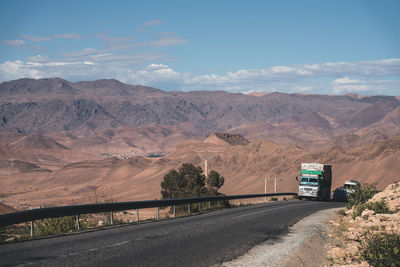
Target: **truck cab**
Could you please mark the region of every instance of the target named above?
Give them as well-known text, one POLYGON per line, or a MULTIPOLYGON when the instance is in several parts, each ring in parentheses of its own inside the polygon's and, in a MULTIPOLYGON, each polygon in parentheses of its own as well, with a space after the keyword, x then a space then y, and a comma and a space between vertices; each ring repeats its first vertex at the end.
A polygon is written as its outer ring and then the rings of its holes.
POLYGON ((360 182, 356 180, 346 180, 343 187, 345 188, 349 197, 351 197, 354 193, 356 189, 356 188, 361 186, 360 182))
POLYGON ((312 198, 319 198, 318 194, 320 186, 318 177, 301 176, 299 186, 299 199, 302 199, 302 197, 307 198, 307 197, 312 198))

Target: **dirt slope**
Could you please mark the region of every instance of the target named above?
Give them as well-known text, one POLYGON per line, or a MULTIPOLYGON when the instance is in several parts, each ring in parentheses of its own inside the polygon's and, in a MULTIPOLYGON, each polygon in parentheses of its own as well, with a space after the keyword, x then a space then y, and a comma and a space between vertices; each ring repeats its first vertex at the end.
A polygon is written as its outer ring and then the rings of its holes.
MULTIPOLYGON (((277 185, 279 192, 297 190, 297 183, 295 179, 299 172, 300 164, 304 162, 318 162, 332 164, 333 168, 333 182, 332 189, 342 184, 346 179, 355 178, 362 182, 377 183, 378 188, 383 188, 387 185, 399 179, 400 167, 400 137, 378 141, 369 145, 345 149, 338 147, 332 147, 316 153, 311 153, 295 146, 285 146, 263 139, 256 140, 246 145, 232 145, 214 135, 203 141, 187 141, 179 145, 175 151, 167 156, 158 158, 134 157, 130 159, 122 160, 114 158, 76 162, 45 172, 30 171, 16 172, 6 175, 0 175, 1 186, 0 195, 6 204, 22 208, 45 205, 56 205, 74 203, 89 203, 95 201, 95 192, 105 192, 117 201, 153 199, 160 197, 160 183, 164 174, 173 168, 178 168, 183 162, 189 162, 203 167, 204 162, 199 153, 204 157, 209 159, 209 169, 214 169, 222 174, 225 178, 225 184, 222 189, 223 193, 232 194, 262 193, 264 189, 264 177, 276 177, 281 179, 277 185)), ((273 191, 273 183, 269 181, 267 185, 269 193, 273 191)))

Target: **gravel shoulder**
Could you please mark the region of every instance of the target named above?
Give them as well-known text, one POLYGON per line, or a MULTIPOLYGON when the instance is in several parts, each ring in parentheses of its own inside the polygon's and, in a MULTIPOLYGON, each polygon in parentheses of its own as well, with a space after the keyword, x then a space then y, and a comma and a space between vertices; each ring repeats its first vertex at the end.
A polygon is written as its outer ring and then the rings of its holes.
POLYGON ((328 220, 336 211, 343 208, 334 208, 317 212, 301 220, 291 227, 288 234, 277 240, 265 242, 254 247, 245 254, 229 262, 222 263, 222 266, 230 267, 243 266, 264 266, 273 267, 282 266, 286 267, 293 266, 322 266, 327 265, 325 242, 327 238, 328 228, 328 220))

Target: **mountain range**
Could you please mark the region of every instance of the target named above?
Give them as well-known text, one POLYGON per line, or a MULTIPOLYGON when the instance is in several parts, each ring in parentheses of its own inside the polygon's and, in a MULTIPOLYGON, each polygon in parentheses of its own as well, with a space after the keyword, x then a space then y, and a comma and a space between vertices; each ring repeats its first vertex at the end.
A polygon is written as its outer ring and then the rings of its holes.
POLYGON ((0 83, 0 132, 8 132, 26 134, 46 134, 56 140, 74 147, 85 147, 86 151, 99 152, 98 146, 108 146, 107 151, 135 151, 139 153, 171 153, 181 141, 193 139, 201 140, 215 132, 227 132, 240 134, 251 140, 266 138, 281 144, 297 145, 307 150, 313 150, 329 144, 358 145, 399 135, 400 131, 400 101, 394 96, 321 95, 287 94, 280 93, 254 94, 229 93, 221 91, 167 92, 158 89, 137 85, 128 85, 115 80, 102 80, 74 83, 58 78, 48 79, 23 79, 0 83))

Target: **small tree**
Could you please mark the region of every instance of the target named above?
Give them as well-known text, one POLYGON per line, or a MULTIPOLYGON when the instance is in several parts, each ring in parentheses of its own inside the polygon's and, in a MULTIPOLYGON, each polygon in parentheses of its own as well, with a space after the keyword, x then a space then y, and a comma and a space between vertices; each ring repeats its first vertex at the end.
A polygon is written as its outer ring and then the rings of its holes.
POLYGON ((218 193, 219 188, 221 188, 224 183, 224 177, 222 176, 217 172, 213 170, 211 170, 206 180, 207 187, 207 191, 208 191, 210 195, 217 195, 221 193, 218 193))
POLYGON ((163 181, 161 183, 161 194, 163 199, 165 199, 176 198, 181 197, 182 193, 180 187, 181 189, 184 185, 180 175, 176 170, 170 170, 164 177, 163 181))
MULTIPOLYGON (((165 175, 161 184, 161 191, 162 199, 181 198, 189 198, 194 197, 219 195, 218 190, 224 183, 224 177, 220 176, 218 172, 211 170, 207 179, 206 178, 201 167, 195 167, 193 164, 185 163, 177 170, 171 170, 165 175)), ((177 208, 178 213, 187 209, 186 205, 177 208)), ((192 204, 192 211, 193 208, 194 204, 192 204)))
POLYGON ((174 198, 195 197, 203 195, 206 193, 205 182, 205 177, 201 168, 188 163, 184 163, 178 170, 179 171, 173 170, 169 171, 164 177, 163 181, 161 183, 161 194, 163 199, 174 198))

